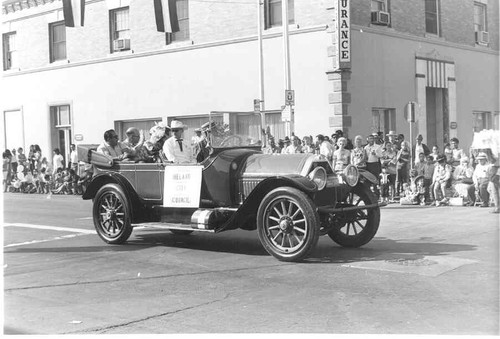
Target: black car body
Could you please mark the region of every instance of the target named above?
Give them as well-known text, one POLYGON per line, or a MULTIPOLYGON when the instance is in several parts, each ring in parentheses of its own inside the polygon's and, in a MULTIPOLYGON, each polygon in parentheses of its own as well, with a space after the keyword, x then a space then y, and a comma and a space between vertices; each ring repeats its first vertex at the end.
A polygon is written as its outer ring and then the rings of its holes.
POLYGON ((234 229, 257 230, 262 244, 269 253, 281 260, 288 261, 298 261, 308 256, 315 247, 319 236, 328 234, 334 241, 343 246, 356 247, 366 244, 376 235, 380 220, 380 206, 369 186, 375 182, 374 176, 351 165, 340 173, 335 173, 325 158, 314 154, 263 154, 260 145, 254 143, 231 145, 222 141, 218 147, 213 147, 210 155, 201 163, 192 165, 161 163, 116 162, 106 155, 95 152, 91 146, 80 148, 81 159, 94 164, 94 176, 82 198, 94 200, 93 214, 95 227, 100 237, 107 243, 123 243, 128 239, 135 225, 161 225, 176 234, 187 234, 197 231, 216 233, 234 229), (192 179, 201 173, 201 180, 192 179), (174 192, 178 187, 181 194, 174 192))

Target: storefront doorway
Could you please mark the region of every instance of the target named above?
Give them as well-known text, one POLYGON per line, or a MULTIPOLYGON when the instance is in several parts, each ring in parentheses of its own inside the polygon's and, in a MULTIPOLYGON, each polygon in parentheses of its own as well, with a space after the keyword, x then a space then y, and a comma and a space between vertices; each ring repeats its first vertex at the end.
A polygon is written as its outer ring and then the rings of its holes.
POLYGON ((51 142, 52 148, 50 151, 51 155, 54 148, 59 148, 61 154, 63 155, 66 167, 69 161, 70 149, 70 145, 72 141, 71 113, 69 105, 61 105, 57 106, 50 106, 51 126, 51 142))
POLYGON ((442 151, 443 145, 449 142, 450 137, 449 134, 449 113, 447 100, 448 92, 446 88, 436 88, 426 87, 426 94, 427 132, 427 140, 423 141, 430 147, 437 144, 442 151))

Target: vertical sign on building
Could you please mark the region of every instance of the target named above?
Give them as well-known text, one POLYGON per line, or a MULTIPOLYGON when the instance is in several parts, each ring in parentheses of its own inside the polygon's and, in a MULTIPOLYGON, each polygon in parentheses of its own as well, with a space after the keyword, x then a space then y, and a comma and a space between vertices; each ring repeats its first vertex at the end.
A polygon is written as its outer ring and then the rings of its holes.
POLYGON ((345 63, 350 63, 351 60, 350 55, 350 0, 338 0, 338 17, 339 15, 338 24, 338 28, 339 38, 338 42, 339 46, 339 56, 340 68, 344 68, 345 63))

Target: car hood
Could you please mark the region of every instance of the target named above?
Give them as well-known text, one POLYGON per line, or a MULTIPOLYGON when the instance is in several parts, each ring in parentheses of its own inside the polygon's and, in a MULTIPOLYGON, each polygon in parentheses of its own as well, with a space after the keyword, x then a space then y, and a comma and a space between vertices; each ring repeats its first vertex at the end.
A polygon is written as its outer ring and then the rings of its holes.
POLYGON ((244 177, 274 175, 306 174, 310 163, 319 157, 312 154, 300 154, 255 154, 248 157, 242 169, 242 176, 244 177))

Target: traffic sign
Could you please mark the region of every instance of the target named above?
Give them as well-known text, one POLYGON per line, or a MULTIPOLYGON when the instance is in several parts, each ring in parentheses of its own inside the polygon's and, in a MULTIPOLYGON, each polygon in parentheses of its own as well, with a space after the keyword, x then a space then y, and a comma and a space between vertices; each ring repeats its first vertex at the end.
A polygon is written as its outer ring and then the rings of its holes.
POLYGON ((293 106, 295 104, 294 101, 294 90, 285 90, 285 105, 288 106, 293 106))
POLYGON ((405 106, 405 117, 408 123, 409 122, 415 122, 416 112, 417 107, 417 103, 415 102, 409 101, 405 106))

